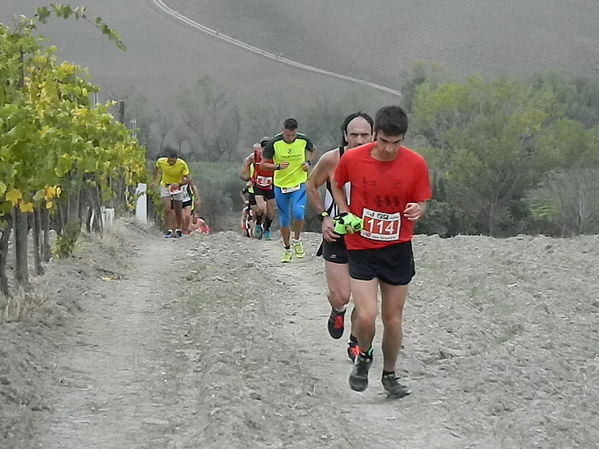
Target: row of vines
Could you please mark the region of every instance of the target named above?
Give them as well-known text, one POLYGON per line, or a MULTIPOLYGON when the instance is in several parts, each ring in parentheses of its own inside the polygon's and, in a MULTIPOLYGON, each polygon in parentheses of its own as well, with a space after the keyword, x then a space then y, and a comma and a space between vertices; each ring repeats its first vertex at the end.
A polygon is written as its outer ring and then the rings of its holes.
POLYGON ((37 9, 33 18, 21 17, 12 29, 0 23, 0 291, 7 297, 11 292, 6 267, 12 245, 15 250, 15 282, 23 287, 29 283, 29 258, 33 252, 33 272, 43 274, 44 264, 53 256, 66 256, 70 254, 85 222, 88 230, 102 231, 101 206, 118 197, 125 208, 127 189, 141 180, 145 172, 145 153, 126 127, 114 119, 110 112, 113 103, 95 104, 92 99, 98 88, 90 83, 86 71, 68 62, 59 63, 54 55, 55 48, 45 45, 42 38, 36 35, 38 26, 53 15, 65 19, 72 18, 89 21, 120 48, 124 47, 117 34, 100 19, 88 20, 84 8, 56 5, 37 9), (55 231, 57 237, 51 248, 50 239, 51 230, 55 231), (28 241, 32 242, 34 248, 28 248, 28 241))

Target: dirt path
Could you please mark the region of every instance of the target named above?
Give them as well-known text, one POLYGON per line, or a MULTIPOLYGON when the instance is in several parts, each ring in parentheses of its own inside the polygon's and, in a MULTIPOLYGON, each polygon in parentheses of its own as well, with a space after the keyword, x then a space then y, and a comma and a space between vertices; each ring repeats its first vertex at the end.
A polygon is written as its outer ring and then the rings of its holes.
POLYGON ((599 436, 592 423, 596 421, 599 392, 591 379, 596 378, 599 304, 595 297, 594 280, 599 277, 597 236, 566 240, 525 237, 502 240, 474 237, 447 239, 418 236, 415 242, 418 273, 414 281, 405 324, 405 344, 398 370, 414 394, 400 400, 387 400, 379 381, 381 362, 378 335, 370 387, 363 393, 352 392, 346 384, 351 365, 345 353, 345 340, 333 341, 326 331, 327 308, 322 261, 313 255, 320 237, 306 234, 307 258, 280 265, 280 243, 248 240, 232 232, 169 242, 153 236, 137 236, 133 266, 119 279, 102 281, 103 295, 86 297, 69 330, 54 342, 59 350, 50 356, 54 365, 45 396, 52 405, 52 413, 37 413, 35 448, 322 448, 442 448, 591 447, 599 436), (563 302, 563 280, 570 279, 570 301, 563 302))
POLYGON ((80 448, 167 447, 170 426, 177 426, 178 409, 172 406, 177 395, 176 386, 171 386, 168 373, 173 354, 169 350, 170 341, 174 338, 164 307, 173 293, 168 284, 170 265, 159 263, 175 257, 175 246, 154 238, 140 248, 135 259, 135 267, 120 280, 105 277, 104 298, 84 301, 83 309, 70 333, 60 345, 60 352, 54 361, 58 368, 57 386, 52 418, 40 430, 41 448, 80 448))

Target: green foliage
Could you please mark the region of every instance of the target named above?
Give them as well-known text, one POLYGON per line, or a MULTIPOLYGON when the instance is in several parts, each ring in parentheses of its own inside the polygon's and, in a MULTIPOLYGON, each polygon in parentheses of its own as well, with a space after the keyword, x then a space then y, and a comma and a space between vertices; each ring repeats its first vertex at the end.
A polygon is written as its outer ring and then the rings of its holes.
MULTIPOLYGON (((0 85, 0 207, 17 206, 21 212, 33 212, 35 206, 53 208, 59 197, 77 193, 89 183, 106 188, 115 172, 122 176, 125 186, 133 185, 144 176, 144 152, 124 126, 116 122, 108 112, 110 104, 93 105, 89 97, 99 89, 89 82, 87 72, 78 66, 67 62, 57 63, 54 47, 42 48, 42 39, 33 36, 33 32, 52 15, 65 19, 71 18, 88 20, 83 7, 54 4, 47 7, 38 8, 34 18, 21 17, 13 32, 0 23, 0 78, 4 81, 0 85)), ((57 245, 57 255, 63 257, 71 252, 79 232, 74 231, 63 236, 57 245)), ((100 17, 91 22, 119 47, 125 49, 116 32, 108 27, 100 17)))
POLYGON ((424 135, 432 146, 445 153, 444 162, 433 161, 431 169, 435 176, 445 180, 447 185, 447 201, 454 206, 457 226, 470 232, 497 235, 506 233, 521 218, 513 215, 514 207, 538 181, 543 173, 539 168, 546 165, 546 154, 542 150, 539 141, 551 124, 562 117, 555 105, 556 99, 550 92, 536 90, 524 83, 505 79, 490 80, 474 77, 461 84, 447 83, 434 87, 424 82, 418 89, 414 104, 414 131, 424 135))
POLYGON ((67 230, 57 237, 52 252, 53 256, 58 259, 65 259, 71 257, 76 247, 80 232, 79 233, 79 229, 72 226, 69 226, 67 230))

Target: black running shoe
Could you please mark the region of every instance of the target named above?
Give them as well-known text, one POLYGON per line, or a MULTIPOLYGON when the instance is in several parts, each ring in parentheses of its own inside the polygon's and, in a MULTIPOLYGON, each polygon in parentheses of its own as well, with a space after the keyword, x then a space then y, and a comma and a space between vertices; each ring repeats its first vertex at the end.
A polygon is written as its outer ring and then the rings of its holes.
POLYGON ((175 232, 175 238, 182 238, 183 236, 183 234, 181 230, 177 229, 175 232))
POLYGON ((400 398, 408 395, 412 392, 408 387, 400 383, 399 384, 399 379, 394 373, 390 373, 382 376, 382 382, 384 389, 388 392, 388 397, 393 398, 400 398))
POLYGON ((355 362, 354 367, 349 377, 349 384, 352 390, 357 391, 364 391, 368 386, 368 373, 372 363, 372 356, 365 354, 361 352, 357 357, 355 362))
POLYGON ((328 331, 332 338, 336 339, 340 339, 344 332, 344 321, 345 309, 343 312, 339 312, 332 308, 331 313, 328 319, 328 331))

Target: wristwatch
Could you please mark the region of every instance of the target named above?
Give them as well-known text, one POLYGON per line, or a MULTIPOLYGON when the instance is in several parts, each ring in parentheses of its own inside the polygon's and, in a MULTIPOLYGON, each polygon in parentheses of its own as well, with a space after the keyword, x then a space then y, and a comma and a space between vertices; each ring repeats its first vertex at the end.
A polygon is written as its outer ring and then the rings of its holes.
POLYGON ((328 212, 326 211, 324 211, 322 212, 318 215, 319 222, 320 221, 322 222, 324 218, 329 216, 328 212))

